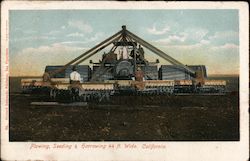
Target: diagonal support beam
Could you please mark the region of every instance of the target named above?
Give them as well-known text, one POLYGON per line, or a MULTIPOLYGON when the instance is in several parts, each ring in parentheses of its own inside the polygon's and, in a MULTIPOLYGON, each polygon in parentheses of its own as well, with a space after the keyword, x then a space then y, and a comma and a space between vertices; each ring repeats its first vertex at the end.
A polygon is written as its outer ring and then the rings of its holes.
MULTIPOLYGON (((91 56, 87 55, 92 53, 92 54, 97 52, 105 46, 105 44, 110 43, 108 44, 112 43, 112 41, 122 34, 123 30, 122 30, 118 32, 112 36, 103 41, 87 51, 71 61, 67 63, 67 64, 60 68, 50 73, 50 77, 52 77, 56 74, 61 72, 65 70, 67 67, 76 62, 80 59, 86 56, 89 57, 91 56)), ((81 62, 85 60, 87 59, 82 60, 81 62)))
POLYGON ((100 46, 91 52, 87 54, 89 55, 85 55, 85 57, 83 57, 79 60, 77 62, 76 61, 74 65, 77 65, 86 60, 92 56, 94 55, 101 50, 105 48, 112 43, 117 40, 121 38, 121 35, 116 35, 118 36, 114 37, 108 41, 107 41, 100 46))
POLYGON ((136 41, 151 51, 164 59, 169 62, 175 65, 179 65, 188 71, 190 74, 195 75, 195 71, 188 67, 184 65, 180 62, 178 61, 166 54, 162 51, 150 44, 134 34, 127 30, 126 29, 127 36, 136 41))

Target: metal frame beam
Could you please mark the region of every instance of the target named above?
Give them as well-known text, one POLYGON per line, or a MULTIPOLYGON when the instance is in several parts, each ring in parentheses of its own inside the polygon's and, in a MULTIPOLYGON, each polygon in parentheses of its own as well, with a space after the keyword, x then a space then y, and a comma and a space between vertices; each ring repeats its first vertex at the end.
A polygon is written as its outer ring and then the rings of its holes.
POLYGON ((117 36, 113 38, 108 41, 105 42, 100 46, 91 52, 90 51, 89 55, 84 55, 86 56, 81 58, 81 59, 74 63, 74 65, 77 65, 89 58, 94 55, 101 50, 105 48, 109 45, 113 43, 113 42, 117 40, 122 36, 118 35, 117 36))
POLYGON ((171 57, 159 49, 150 44, 139 37, 130 32, 131 31, 126 30, 128 36, 132 39, 136 41, 140 44, 142 45, 154 53, 156 53, 156 54, 164 59, 169 62, 175 65, 179 65, 188 71, 190 74, 195 75, 195 71, 190 68, 186 66, 180 62, 171 57))
POLYGON ((122 26, 122 30, 121 30, 112 36, 106 39, 92 48, 87 51, 71 61, 66 64, 62 67, 50 73, 50 77, 65 70, 68 66, 73 65, 71 64, 77 65, 89 58, 112 43, 117 40, 121 39, 124 41, 128 41, 128 40, 137 42, 145 47, 151 51, 164 59, 169 62, 175 65, 179 65, 182 67, 193 76, 195 75, 195 71, 192 69, 186 66, 180 62, 176 60, 159 49, 155 47, 149 43, 132 33, 126 29, 126 26, 122 26))
POLYGON ((112 36, 103 41, 87 51, 76 58, 69 62, 61 68, 58 69, 50 73, 50 77, 52 77, 54 75, 63 71, 69 66, 74 63, 77 62, 76 64, 78 64, 90 57, 100 50, 104 48, 109 45, 103 45, 106 44, 108 41, 108 44, 112 43, 113 40, 122 34, 123 30, 122 30, 118 32, 112 36), (83 59, 79 61, 77 60, 81 59, 82 57, 83 59), (83 58, 84 56, 86 58, 83 58), (89 54, 91 55, 88 55, 89 54))

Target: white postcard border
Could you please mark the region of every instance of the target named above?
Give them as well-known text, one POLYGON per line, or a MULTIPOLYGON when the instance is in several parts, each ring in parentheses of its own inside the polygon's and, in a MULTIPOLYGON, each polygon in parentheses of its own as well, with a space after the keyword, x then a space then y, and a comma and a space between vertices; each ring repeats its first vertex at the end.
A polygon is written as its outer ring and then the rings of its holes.
MULTIPOLYGON (((249 81, 248 76, 249 52, 249 29, 248 4, 243 2, 158 2, 102 2, 88 2, 84 1, 80 2, 63 2, 59 1, 55 2, 49 2, 43 1, 39 2, 29 1, 24 2, 4 1, 1 7, 2 16, 1 25, 1 110, 1 158, 5 160, 89 160, 93 161, 106 160, 170 160, 210 161, 213 160, 219 161, 230 160, 248 160, 249 138, 249 116, 248 111, 249 103, 248 99, 249 93, 249 81), (8 55, 8 48, 9 44, 8 39, 8 11, 17 9, 20 10, 33 9, 92 9, 239 9, 240 35, 240 141, 226 141, 224 142, 220 141, 212 142, 208 141, 204 142, 201 141, 197 142, 130 142, 135 144, 140 147, 144 144, 151 143, 163 144, 167 148, 158 150, 140 149, 124 149, 120 150, 106 149, 94 149, 96 150, 76 149, 69 150, 67 149, 54 149, 48 150, 44 149, 34 150, 30 150, 31 145, 36 142, 9 142, 8 130, 5 128, 8 127, 9 119, 7 114, 9 110, 8 107, 8 74, 9 70, 8 55)), ((114 144, 124 144, 124 142, 85 142, 88 144, 102 144, 106 143, 107 145, 114 144)), ((59 142, 62 143, 76 145, 80 148, 84 142, 59 142)), ((39 142, 39 144, 45 145, 49 144, 53 146, 54 142, 39 142)))

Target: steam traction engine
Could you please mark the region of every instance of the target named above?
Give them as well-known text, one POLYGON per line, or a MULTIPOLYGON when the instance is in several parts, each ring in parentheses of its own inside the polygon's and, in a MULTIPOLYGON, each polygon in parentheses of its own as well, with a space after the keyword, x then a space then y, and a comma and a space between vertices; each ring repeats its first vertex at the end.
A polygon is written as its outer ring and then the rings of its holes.
POLYGON ((89 101, 93 100, 98 102, 110 100, 110 97, 116 95, 167 95, 190 94, 223 94, 225 91, 226 81, 222 80, 211 80, 207 79, 207 73, 205 65, 185 65, 171 57, 159 49, 153 46, 139 37, 127 30, 126 26, 122 26, 122 30, 97 45, 63 66, 46 66, 44 76, 39 79, 35 78, 23 79, 21 81, 23 92, 42 93, 47 93, 53 100, 89 101), (157 58, 155 62, 149 62, 145 57, 144 48, 146 48, 160 57, 172 64, 173 65, 161 65, 159 69, 158 68, 159 61, 157 58), (90 61, 93 67, 92 69, 87 65, 78 65, 81 63, 102 50, 110 45, 110 50, 102 55, 102 60, 96 62, 90 61), (76 66, 82 80, 78 83, 70 83, 70 79, 69 76, 72 71, 72 66, 76 66))

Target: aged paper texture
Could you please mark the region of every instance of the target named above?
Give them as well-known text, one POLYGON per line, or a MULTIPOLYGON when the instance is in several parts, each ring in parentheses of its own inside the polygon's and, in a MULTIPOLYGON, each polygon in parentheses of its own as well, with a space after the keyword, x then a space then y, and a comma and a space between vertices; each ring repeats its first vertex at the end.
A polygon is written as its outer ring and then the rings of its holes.
POLYGON ((248 4, 244 2, 121 2, 109 1, 103 2, 77 1, 3 1, 1 5, 1 160, 47 160, 128 161, 148 160, 169 161, 183 160, 190 161, 224 161, 228 160, 246 161, 249 157, 249 72, 249 12, 248 4))

